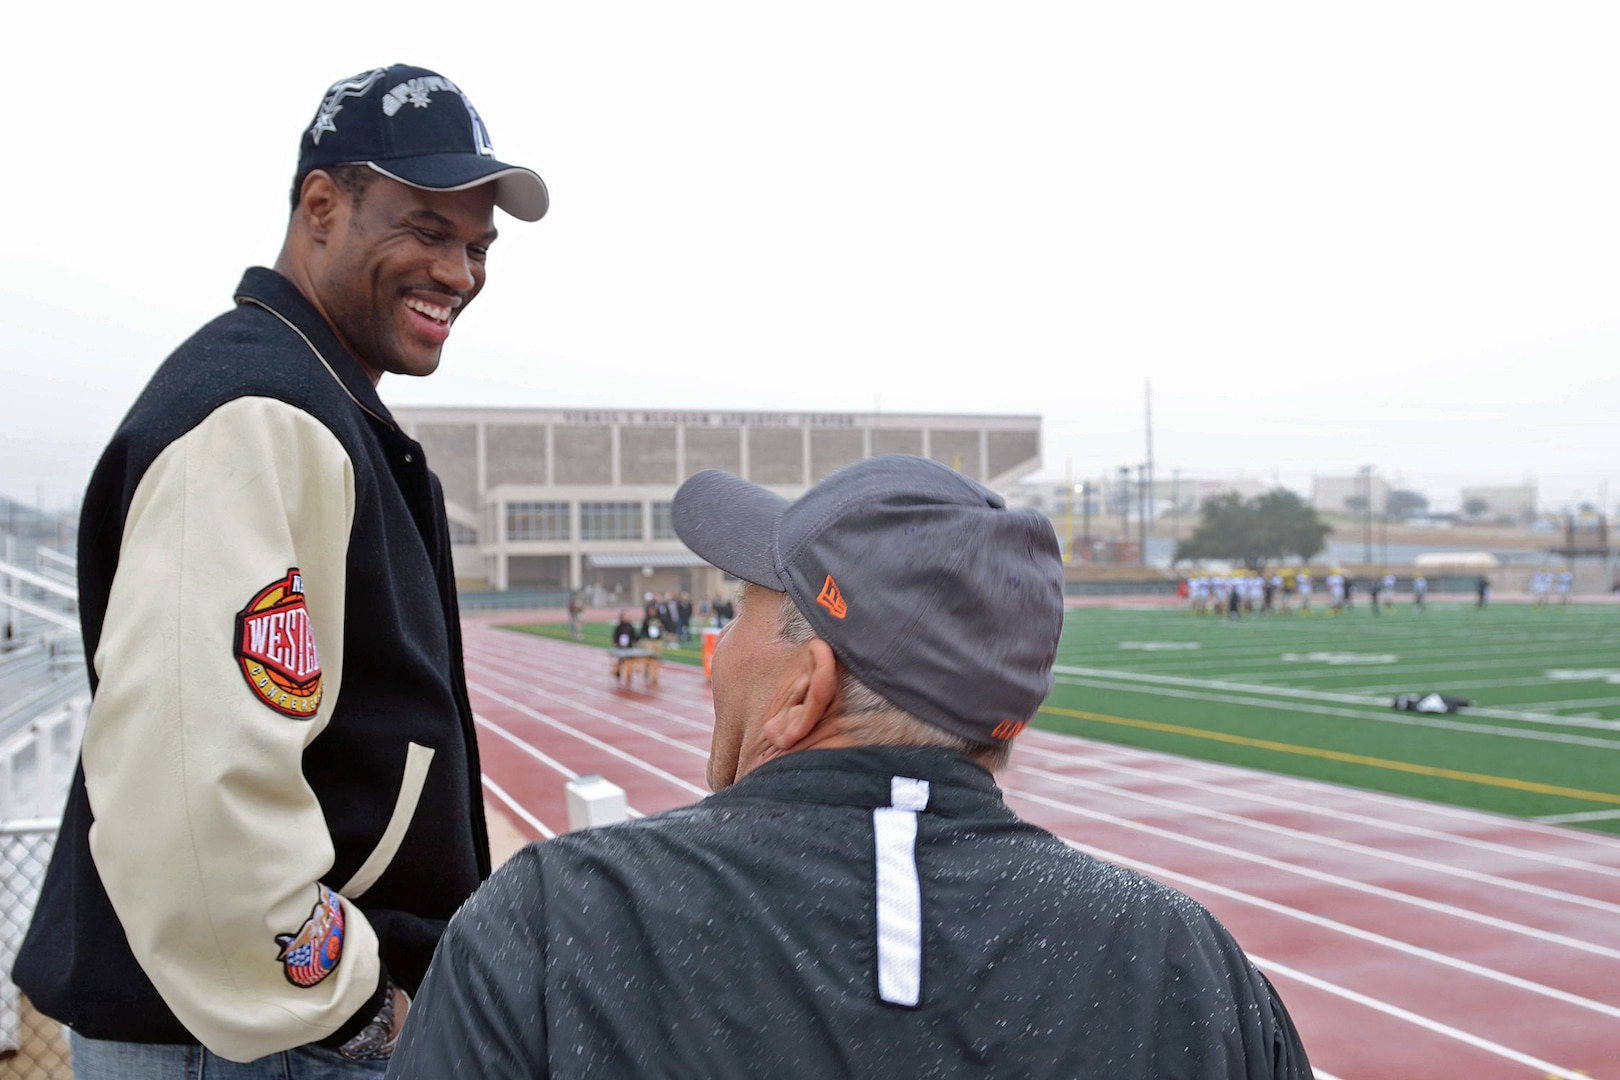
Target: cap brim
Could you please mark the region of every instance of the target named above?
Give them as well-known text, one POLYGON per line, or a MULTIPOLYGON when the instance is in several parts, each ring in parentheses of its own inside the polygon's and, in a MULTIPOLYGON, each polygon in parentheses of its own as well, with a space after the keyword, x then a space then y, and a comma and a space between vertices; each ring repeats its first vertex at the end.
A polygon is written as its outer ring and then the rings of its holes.
POLYGON ((788 590, 777 567, 777 526, 790 501, 752 483, 720 470, 706 470, 686 479, 674 496, 670 518, 675 532, 691 551, 712 565, 736 577, 780 593, 788 590))
POLYGON ((526 221, 537 221, 549 210, 549 195, 543 180, 531 170, 469 153, 446 153, 387 161, 386 166, 373 161, 365 163, 373 170, 408 186, 435 191, 454 191, 470 189, 488 183, 496 184, 496 205, 515 218, 526 221))

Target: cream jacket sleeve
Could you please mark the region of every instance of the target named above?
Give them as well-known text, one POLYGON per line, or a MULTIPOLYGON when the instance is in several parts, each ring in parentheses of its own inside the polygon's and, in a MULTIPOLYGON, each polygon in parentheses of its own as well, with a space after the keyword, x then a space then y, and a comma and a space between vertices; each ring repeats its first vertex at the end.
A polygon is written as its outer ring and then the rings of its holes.
POLYGON ((95 665, 99 681, 84 740, 83 768, 94 819, 90 834, 91 854, 137 959, 172 1011, 206 1047, 239 1062, 322 1039, 351 1019, 377 991, 380 973, 376 936, 360 911, 329 890, 334 851, 321 808, 301 771, 302 752, 323 730, 342 691, 346 550, 355 504, 354 468, 335 436, 309 415, 275 399, 245 397, 225 404, 158 456, 140 480, 129 509, 95 665))

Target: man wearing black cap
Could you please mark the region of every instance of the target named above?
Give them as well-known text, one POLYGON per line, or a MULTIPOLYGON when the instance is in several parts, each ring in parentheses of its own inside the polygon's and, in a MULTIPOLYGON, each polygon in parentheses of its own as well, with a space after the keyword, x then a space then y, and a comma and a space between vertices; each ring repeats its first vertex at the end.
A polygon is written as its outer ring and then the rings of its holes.
POLYGON ((383 373, 431 374, 454 324, 482 288, 497 206, 525 221, 544 215, 549 197, 538 175, 495 159, 483 121, 455 83, 426 69, 394 65, 334 84, 303 135, 286 238, 274 270, 250 268, 236 291, 237 307, 201 329, 163 363, 125 418, 96 469, 83 504, 79 557, 82 622, 94 696, 75 782, 15 980, 41 1011, 71 1025, 75 1076, 244 1078, 379 1075, 447 919, 490 871, 477 751, 464 674, 443 494, 418 445, 398 428, 375 390, 383 373))
POLYGON ((1285 1008, 1225 930, 1195 901, 1136 874, 1089 858, 1012 814, 990 775, 1049 692, 1063 616, 1061 559, 1052 526, 935 461, 894 455, 866 460, 830 475, 794 503, 723 472, 698 473, 676 492, 672 520, 681 539, 708 562, 746 581, 741 611, 716 644, 712 667, 716 720, 707 777, 717 793, 695 806, 532 845, 513 858, 466 904, 446 933, 390 1068, 390 1078, 440 1077, 471 1068, 482 1077, 606 1076, 1031 1077, 1309 1077, 1309 1066, 1285 1008))

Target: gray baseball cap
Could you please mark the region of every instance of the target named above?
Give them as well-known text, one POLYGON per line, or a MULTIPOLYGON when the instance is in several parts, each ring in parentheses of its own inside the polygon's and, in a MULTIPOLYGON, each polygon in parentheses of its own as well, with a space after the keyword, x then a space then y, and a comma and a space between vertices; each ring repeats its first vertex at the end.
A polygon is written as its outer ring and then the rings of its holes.
POLYGON ((984 745, 1002 743, 1020 732, 1049 693, 1063 618, 1063 579, 1060 549, 1051 523, 1037 511, 1008 509, 1001 497, 940 462, 904 454, 868 458, 830 474, 794 502, 728 473, 710 469, 688 478, 673 497, 672 522, 677 535, 697 556, 738 578, 788 595, 839 660, 868 686, 917 717, 984 745))

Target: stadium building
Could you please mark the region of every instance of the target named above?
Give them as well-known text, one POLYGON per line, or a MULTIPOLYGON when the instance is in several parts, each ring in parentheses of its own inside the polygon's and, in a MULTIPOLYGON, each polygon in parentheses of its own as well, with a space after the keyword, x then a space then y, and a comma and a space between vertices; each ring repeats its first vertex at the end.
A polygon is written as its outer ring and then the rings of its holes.
POLYGON ((912 453, 946 463, 995 490, 1005 490, 1040 466, 1041 420, 1033 415, 814 413, 631 409, 548 409, 469 407, 401 407, 391 410, 402 427, 423 445, 432 468, 443 482, 457 572, 464 586, 551 591, 586 588, 594 604, 638 601, 642 593, 685 590, 701 598, 723 593, 721 575, 693 555, 676 539, 669 516, 672 497, 681 480, 708 467, 731 471, 792 499, 836 468, 884 453, 912 453))

